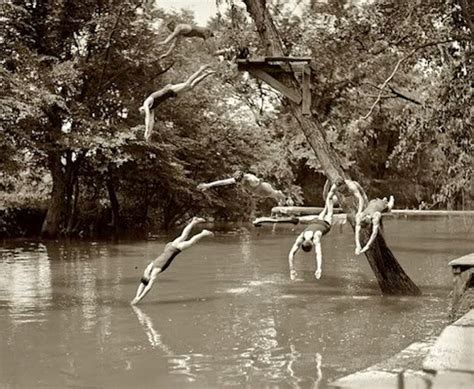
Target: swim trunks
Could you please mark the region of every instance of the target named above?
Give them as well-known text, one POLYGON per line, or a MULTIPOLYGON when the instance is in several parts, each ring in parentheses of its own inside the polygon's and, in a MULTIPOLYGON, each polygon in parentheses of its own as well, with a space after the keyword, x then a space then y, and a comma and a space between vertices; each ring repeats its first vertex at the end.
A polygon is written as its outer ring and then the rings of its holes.
POLYGON ((169 98, 175 98, 178 96, 177 95, 174 91, 169 89, 161 95, 154 98, 153 103, 150 108, 150 109, 154 109, 160 104, 169 98))
POLYGON ((162 272, 166 270, 174 259, 181 251, 170 243, 165 247, 165 248, 162 254, 153 261, 153 266, 156 268, 161 268, 162 272))
POLYGON ((309 231, 313 232, 313 234, 317 231, 321 231, 323 235, 327 234, 330 230, 331 229, 331 225, 327 222, 325 220, 315 219, 304 231, 304 232, 309 231))

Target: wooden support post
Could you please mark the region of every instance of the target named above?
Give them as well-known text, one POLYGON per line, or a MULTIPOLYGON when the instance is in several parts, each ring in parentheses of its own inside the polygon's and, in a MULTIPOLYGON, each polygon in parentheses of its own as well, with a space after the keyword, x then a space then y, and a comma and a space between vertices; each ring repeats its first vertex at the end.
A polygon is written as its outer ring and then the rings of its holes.
POLYGON ((302 73, 302 89, 303 93, 302 102, 302 113, 306 115, 310 115, 311 113, 311 98, 310 81, 311 75, 309 66, 305 66, 302 73))
POLYGON ((297 104, 302 104, 302 113, 306 115, 311 115, 311 91, 310 89, 311 75, 310 57, 296 57, 274 56, 272 57, 259 57, 237 60, 238 69, 242 71, 247 71, 255 77, 265 82, 291 100, 297 104), (301 89, 291 88, 281 82, 272 76, 272 74, 282 74, 280 73, 298 74, 301 79, 301 89))
POLYGON ((265 82, 278 91, 291 100, 297 104, 300 104, 302 100, 302 96, 296 91, 288 87, 267 73, 263 71, 256 69, 252 69, 248 72, 255 77, 265 82))

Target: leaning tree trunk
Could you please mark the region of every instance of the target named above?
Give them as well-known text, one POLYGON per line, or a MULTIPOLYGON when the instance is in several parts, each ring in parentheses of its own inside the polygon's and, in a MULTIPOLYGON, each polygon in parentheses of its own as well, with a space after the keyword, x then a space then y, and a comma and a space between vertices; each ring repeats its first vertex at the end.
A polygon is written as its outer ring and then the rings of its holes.
MULTIPOLYGON (((381 288, 382 292, 386 294, 400 294, 417 295, 421 293, 419 289, 403 270, 387 245, 382 232, 380 232, 369 250, 365 254, 381 288)), ((336 154, 325 140, 324 129, 317 117, 310 117, 303 115, 300 105, 289 101, 290 110, 299 124, 311 147, 317 156, 323 169, 331 182, 347 179, 336 154)), ((285 55, 280 37, 266 6, 266 0, 243 0, 256 26, 260 38, 266 49, 267 55, 276 56, 281 56, 285 55)), ((347 198, 338 192, 338 197, 342 207, 347 214, 353 216, 357 209, 353 198, 347 198)), ((367 242, 372 228, 368 226, 361 230, 361 237, 363 241, 367 242)), ((296 89, 301 88, 294 77, 288 77, 284 80, 296 89)), ((354 228, 354 218, 350 216, 349 220, 354 228)))

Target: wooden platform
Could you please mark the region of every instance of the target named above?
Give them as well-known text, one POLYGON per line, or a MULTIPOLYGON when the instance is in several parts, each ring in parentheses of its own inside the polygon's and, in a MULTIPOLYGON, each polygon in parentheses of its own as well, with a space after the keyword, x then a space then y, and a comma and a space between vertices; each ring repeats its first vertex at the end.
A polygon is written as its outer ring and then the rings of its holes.
POLYGON ((423 210, 401 209, 394 209, 390 212, 393 214, 400 215, 411 215, 434 216, 474 216, 474 211, 469 210, 467 211, 445 210, 423 210))
MULTIPOLYGON (((318 215, 325 208, 321 207, 315 207, 283 206, 272 207, 271 213, 273 214, 289 216, 297 216, 318 215)), ((342 213, 342 208, 334 208, 334 213, 342 213)))
POLYGON ((456 259, 449 262, 449 267, 450 265, 453 269, 453 273, 454 272, 454 268, 465 268, 474 267, 474 253, 471 253, 456 259))
POLYGON ((239 71, 247 71, 254 77, 266 83, 289 99, 297 104, 302 104, 302 113, 308 116, 311 112, 311 93, 310 89, 311 75, 311 57, 271 56, 257 57, 243 59, 236 60, 239 71), (301 86, 297 88, 291 85, 285 85, 280 79, 274 78, 279 74, 285 73, 290 74, 297 79, 299 79, 301 86))
MULTIPOLYGON (((439 210, 422 210, 400 209, 394 209, 388 213, 384 213, 384 216, 388 216, 391 214, 394 216, 402 215, 411 216, 474 216, 474 211, 461 211, 439 210)), ((298 216, 318 214, 323 210, 323 207, 297 206, 289 207, 291 206, 280 206, 272 208, 272 214, 291 215, 298 216)), ((334 213, 341 213, 343 209, 339 208, 334 208, 334 213)))

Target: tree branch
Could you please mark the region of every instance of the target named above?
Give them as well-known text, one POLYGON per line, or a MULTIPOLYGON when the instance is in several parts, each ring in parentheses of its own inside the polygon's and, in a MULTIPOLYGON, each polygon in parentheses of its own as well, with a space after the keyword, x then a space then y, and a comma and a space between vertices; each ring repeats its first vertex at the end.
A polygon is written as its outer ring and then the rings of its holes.
POLYGON ((412 98, 407 96, 396 90, 390 85, 388 86, 391 92, 397 97, 408 101, 421 106, 425 106, 425 104, 412 98))
POLYGON ((104 77, 106 68, 108 64, 109 57, 111 46, 111 42, 114 35, 118 26, 122 13, 125 7, 125 5, 123 5, 120 9, 111 32, 107 41, 106 48, 104 56, 105 57, 99 78, 98 86, 97 89, 97 93, 95 99, 96 101, 98 98, 99 94, 102 90, 102 86, 103 78, 104 77))
POLYGON ((449 43, 459 40, 457 39, 449 39, 449 40, 430 42, 424 44, 416 47, 398 61, 393 70, 387 79, 383 83, 379 88, 379 94, 377 98, 366 115, 361 118, 365 120, 371 115, 375 107, 379 102, 382 95, 384 89, 387 85, 393 78, 398 70, 398 69, 403 62, 412 56, 418 51, 422 49, 440 44, 449 43))

